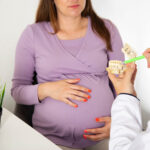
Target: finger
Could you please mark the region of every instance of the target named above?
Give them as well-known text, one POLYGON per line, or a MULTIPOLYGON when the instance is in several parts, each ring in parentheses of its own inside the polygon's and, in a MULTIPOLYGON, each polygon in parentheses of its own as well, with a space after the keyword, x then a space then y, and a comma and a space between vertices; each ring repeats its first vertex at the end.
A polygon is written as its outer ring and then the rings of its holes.
POLYGON ((150 53, 150 48, 147 48, 143 53, 143 54, 146 58, 146 55, 150 53))
POLYGON ((150 68, 150 53, 149 56, 145 59, 147 59, 147 67, 150 68))
POLYGON ((91 92, 91 90, 85 87, 78 85, 70 85, 70 88, 76 90, 87 92, 91 92))
POLYGON ((124 73, 120 73, 119 76, 119 78, 123 78, 124 77, 124 73))
POLYGON ((105 133, 105 128, 103 126, 102 128, 88 129, 84 130, 84 133, 89 133, 96 134, 101 133, 105 133))
POLYGON ((124 78, 126 69, 125 67, 124 69, 120 71, 119 78, 122 79, 124 78))
POLYGON ((77 96, 72 94, 70 94, 66 97, 73 99, 72 100, 82 101, 83 102, 87 102, 87 99, 86 99, 82 97, 77 96))
POLYGON ((76 83, 80 81, 80 79, 65 79, 64 81, 68 83, 76 83))
POLYGON ((85 99, 86 97, 86 99, 90 98, 90 95, 87 94, 83 92, 76 90, 69 90, 69 92, 72 96, 72 94, 77 96, 81 96, 80 97, 85 99))
POLYGON ((83 135, 84 139, 88 139, 94 141, 99 141, 107 138, 109 137, 105 134, 98 134, 96 135, 83 135))
POLYGON ((137 64, 136 67, 131 80, 131 81, 133 85, 136 77, 137 71, 137 64))
POLYGON ((99 117, 101 118, 96 118, 96 121, 99 122, 107 122, 105 123, 110 122, 111 122, 111 117, 99 117))
POLYGON ((132 77, 136 67, 135 68, 135 63, 130 63, 126 65, 127 68, 125 72, 125 77, 124 77, 126 81, 131 81, 132 77))
POLYGON ((78 105, 70 101, 66 98, 64 98, 63 101, 64 102, 69 105, 76 108, 78 107, 78 105))
POLYGON ((145 50, 143 54, 147 60, 147 65, 149 69, 150 67, 150 49, 149 47, 146 51, 145 50))
POLYGON ((110 69, 108 68, 106 68, 106 69, 108 73, 109 78, 112 82, 112 83, 116 82, 117 79, 115 75, 111 73, 110 69))

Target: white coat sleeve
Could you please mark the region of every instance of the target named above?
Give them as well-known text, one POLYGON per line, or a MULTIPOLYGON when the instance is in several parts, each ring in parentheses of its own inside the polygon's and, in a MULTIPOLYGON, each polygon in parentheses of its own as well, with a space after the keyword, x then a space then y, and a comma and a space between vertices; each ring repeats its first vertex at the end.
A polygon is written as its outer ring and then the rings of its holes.
POLYGON ((120 95, 118 95, 114 102, 112 106, 111 115, 112 119, 110 135, 109 150, 129 150, 132 145, 133 142, 137 136, 142 130, 142 126, 141 113, 139 100, 135 97, 130 95, 122 94, 120 95))

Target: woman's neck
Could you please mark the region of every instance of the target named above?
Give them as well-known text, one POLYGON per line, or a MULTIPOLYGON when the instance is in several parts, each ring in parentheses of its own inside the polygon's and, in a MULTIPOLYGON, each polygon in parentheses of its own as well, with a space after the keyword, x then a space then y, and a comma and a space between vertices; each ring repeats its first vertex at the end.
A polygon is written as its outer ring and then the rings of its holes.
POLYGON ((59 15, 58 19, 58 23, 61 31, 65 31, 65 32, 69 31, 70 32, 74 32, 81 28, 83 25, 82 20, 84 19, 80 16, 76 17, 67 17, 65 16, 61 17, 63 16, 60 17, 59 15))

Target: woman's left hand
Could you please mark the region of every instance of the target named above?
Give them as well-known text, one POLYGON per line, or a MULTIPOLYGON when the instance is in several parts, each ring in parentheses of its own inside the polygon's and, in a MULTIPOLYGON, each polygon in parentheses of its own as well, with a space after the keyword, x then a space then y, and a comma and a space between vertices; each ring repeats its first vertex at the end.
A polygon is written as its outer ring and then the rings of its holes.
POLYGON ((104 139, 109 138, 110 134, 111 119, 111 117, 103 117, 99 118, 96 118, 96 122, 103 122, 105 123, 104 127, 92 129, 88 129, 84 130, 85 134, 82 136, 86 139, 88 139, 94 141, 99 141, 104 139), (85 133, 91 133, 94 135, 89 135, 85 133))

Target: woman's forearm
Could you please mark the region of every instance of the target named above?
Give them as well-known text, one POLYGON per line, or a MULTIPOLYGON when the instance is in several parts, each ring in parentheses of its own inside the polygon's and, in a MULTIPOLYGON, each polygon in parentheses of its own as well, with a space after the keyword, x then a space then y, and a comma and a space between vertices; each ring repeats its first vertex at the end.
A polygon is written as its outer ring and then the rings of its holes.
POLYGON ((18 85, 20 86, 13 87, 11 90, 11 94, 14 99, 15 99, 16 103, 20 104, 29 105, 34 105, 39 103, 38 97, 37 95, 37 91, 38 85, 18 85))
POLYGON ((48 83, 50 86, 50 82, 46 83, 43 83, 39 84, 38 89, 38 97, 39 101, 41 101, 47 97, 48 97, 47 90, 48 83))

